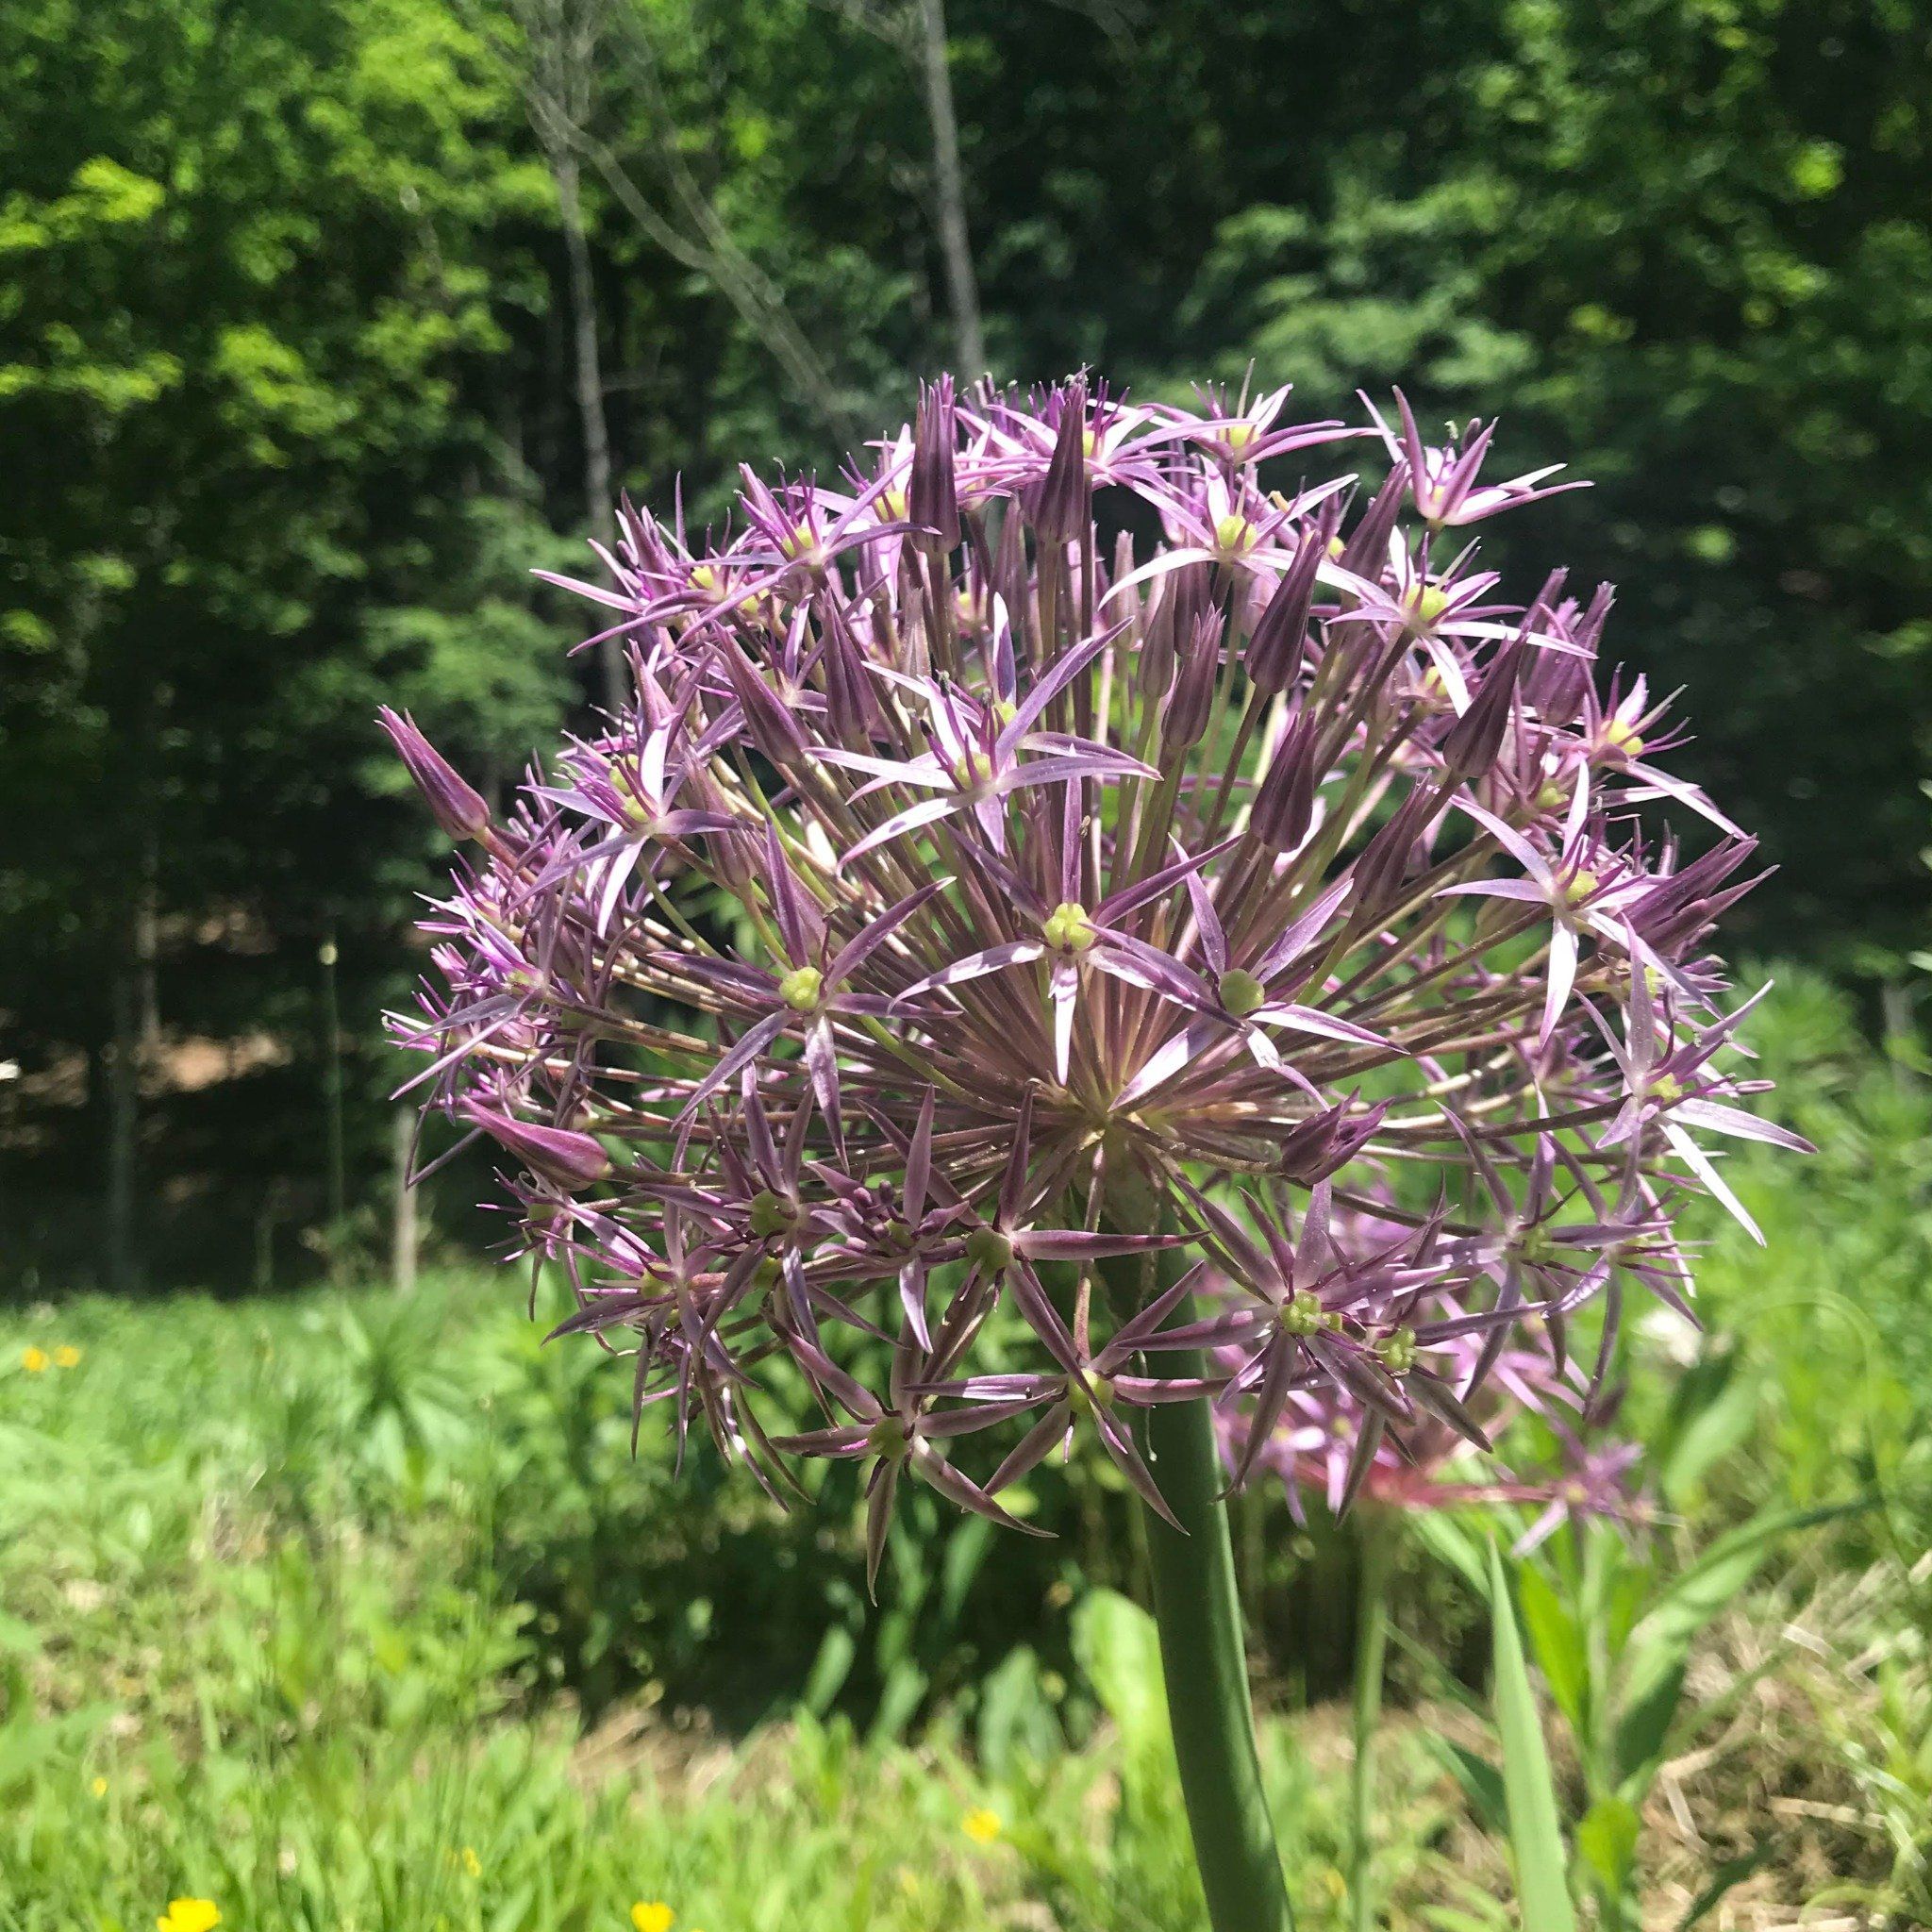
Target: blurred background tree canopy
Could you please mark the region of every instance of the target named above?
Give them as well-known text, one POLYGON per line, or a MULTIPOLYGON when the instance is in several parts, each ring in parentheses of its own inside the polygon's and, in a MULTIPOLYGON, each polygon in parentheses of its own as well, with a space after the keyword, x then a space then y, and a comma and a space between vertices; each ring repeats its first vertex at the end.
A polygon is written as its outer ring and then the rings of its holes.
POLYGON ((1509 468, 1568 458, 1598 485, 1539 510, 1533 541, 1620 588, 1611 650, 1688 692, 1701 740, 1685 763, 1759 833, 1780 871, 1749 937, 1897 996, 1925 935, 1924 775, 1932 769, 1932 251, 1927 198, 1932 29, 1917 0, 1446 0, 1303 9, 1185 0, 10 0, 0 20, 0 414, 8 471, 0 491, 0 1197, 8 1283, 274 1279, 369 1241, 393 1132, 377 1017, 418 970, 413 894, 438 876, 437 842, 372 728, 379 698, 408 705, 481 783, 501 785, 561 718, 598 700, 608 667, 564 651, 590 624, 527 571, 577 567, 616 490, 703 518, 722 508, 741 457, 830 468, 855 434, 908 414, 912 377, 950 366, 1027 382, 1083 364, 1150 397, 1209 380, 1294 381, 1306 414, 1350 413, 1401 383, 1425 420, 1501 409, 1509 468))

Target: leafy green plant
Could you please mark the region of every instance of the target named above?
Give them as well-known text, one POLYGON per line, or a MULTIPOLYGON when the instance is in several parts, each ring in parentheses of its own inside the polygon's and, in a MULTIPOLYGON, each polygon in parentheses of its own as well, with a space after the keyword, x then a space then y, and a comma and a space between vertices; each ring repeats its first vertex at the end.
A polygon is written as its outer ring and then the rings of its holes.
MULTIPOLYGON (((1571 1896, 1590 1896, 1606 1931, 1639 1925, 1637 1882, 1643 1807, 1666 1756, 1744 1697, 1751 1680, 1735 1679, 1720 1699, 1686 1705, 1685 1679, 1695 1641, 1746 1590, 1786 1539, 1866 1507, 1857 1500, 1807 1508, 1767 1512, 1724 1534, 1679 1564, 1660 1538, 1644 1547, 1611 1524, 1591 1523, 1554 1541, 1535 1557, 1507 1559, 1492 1543, 1486 1559, 1465 1530, 1438 1518, 1421 1526, 1426 1541, 1485 1598, 1495 1632, 1491 1709, 1501 1754, 1496 1763, 1445 1743, 1440 1753, 1479 1813, 1511 1839, 1529 1924, 1561 1929, 1574 1924, 1571 1896), (1574 1757, 1575 1785, 1556 1778, 1544 1747, 1539 1702, 1526 1665, 1536 1665, 1574 1757)), ((1731 1883, 1757 1867, 1740 1862, 1731 1883)))

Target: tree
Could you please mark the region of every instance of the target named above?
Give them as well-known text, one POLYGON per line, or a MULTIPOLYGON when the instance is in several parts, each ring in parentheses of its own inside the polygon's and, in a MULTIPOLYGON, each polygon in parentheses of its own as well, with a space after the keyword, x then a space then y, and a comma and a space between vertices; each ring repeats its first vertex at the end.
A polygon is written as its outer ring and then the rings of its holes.
MULTIPOLYGON (((339 908, 367 902, 368 857, 349 842, 367 762, 371 678, 343 678, 341 666, 383 645, 364 613, 449 567, 462 505, 501 487, 495 439, 466 403, 465 375, 504 346, 492 306, 518 260, 483 252, 541 207, 541 175, 493 142, 508 122, 499 87, 464 30, 437 9, 383 0, 232 8, 171 0, 99 12, 50 0, 8 13, 0 44, 10 97, 0 240, 10 272, 0 325, 0 406, 11 445, 36 452, 37 489, 13 494, 4 531, 6 807, 46 837, 9 855, 0 894, 32 937, 0 967, 0 998, 42 1073, 76 1039, 109 1090, 102 1114, 107 1273, 125 1282, 136 1268, 142 1095, 158 1085, 160 1033, 225 1039, 265 1025, 287 1040, 298 1005, 287 952, 313 948, 339 908)), ((506 643, 504 676, 526 685, 527 632, 506 643)), ((475 704, 473 737, 508 724, 475 704)), ((170 1165, 192 1153, 168 1120, 170 1165)))

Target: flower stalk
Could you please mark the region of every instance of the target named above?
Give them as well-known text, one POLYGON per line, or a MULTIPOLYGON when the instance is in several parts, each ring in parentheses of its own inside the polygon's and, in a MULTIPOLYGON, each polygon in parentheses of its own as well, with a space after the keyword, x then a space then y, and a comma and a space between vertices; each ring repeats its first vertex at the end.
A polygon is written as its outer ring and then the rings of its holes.
MULTIPOLYGON (((1204 1397, 1151 1408, 1145 1422, 1146 1458, 1179 1527, 1147 1511, 1149 1573, 1178 1773, 1213 1932, 1291 1932, 1294 1923, 1259 1764, 1225 1489, 1209 1401, 1204 1397)), ((1193 1313, 1185 1299, 1176 1312, 1184 1322, 1193 1313)))
POLYGON ((1359 1514, 1359 1563, 1352 1710, 1353 1757, 1350 1786, 1349 1890, 1352 1932, 1374 1932, 1376 1902, 1373 1879, 1374 1758, 1382 1701, 1388 1624, 1388 1589, 1394 1551, 1396 1523, 1387 1511, 1371 1507, 1359 1514))

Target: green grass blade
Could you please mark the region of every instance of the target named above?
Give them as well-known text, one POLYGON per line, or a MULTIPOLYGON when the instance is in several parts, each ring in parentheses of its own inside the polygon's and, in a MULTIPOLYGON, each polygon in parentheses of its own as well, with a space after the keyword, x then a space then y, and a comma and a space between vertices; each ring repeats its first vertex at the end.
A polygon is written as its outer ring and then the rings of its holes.
POLYGON ((1502 1748, 1504 1787, 1525 1932, 1574 1932, 1575 1920, 1567 1884, 1567 1863, 1558 1819, 1555 1787, 1501 1556, 1492 1543, 1490 1553, 1491 1592, 1494 1637, 1493 1690, 1495 1717, 1502 1748))

